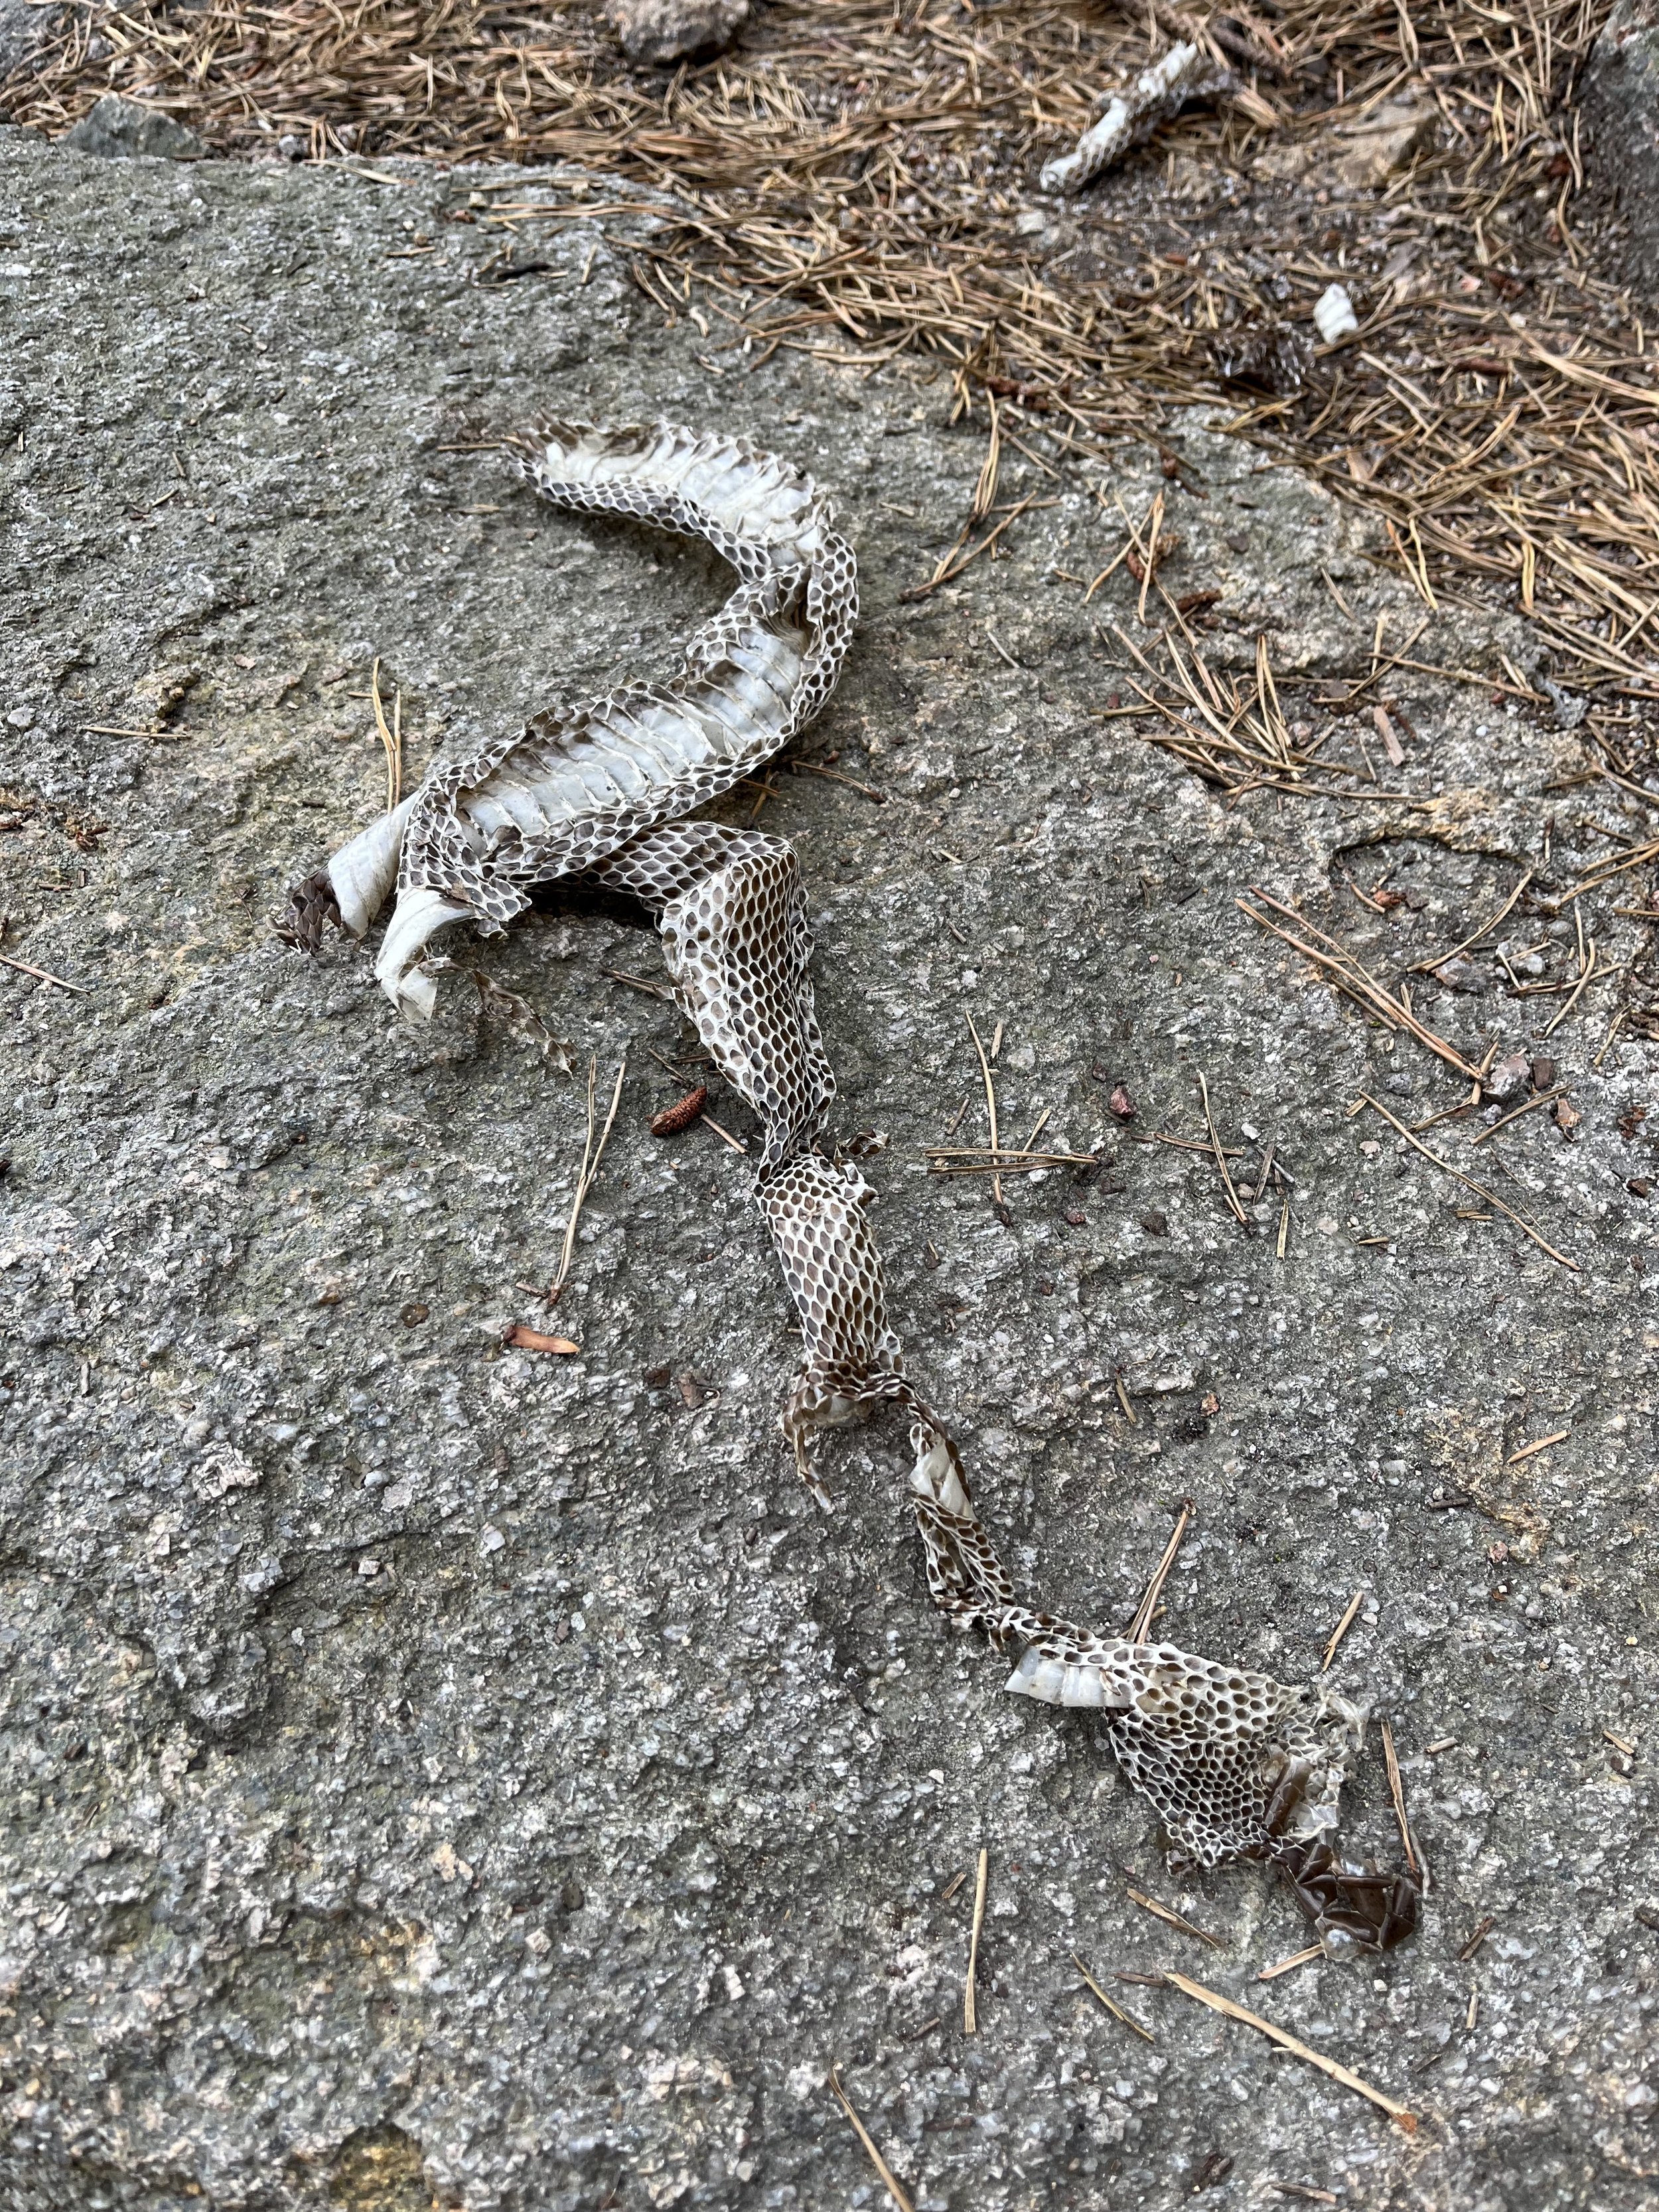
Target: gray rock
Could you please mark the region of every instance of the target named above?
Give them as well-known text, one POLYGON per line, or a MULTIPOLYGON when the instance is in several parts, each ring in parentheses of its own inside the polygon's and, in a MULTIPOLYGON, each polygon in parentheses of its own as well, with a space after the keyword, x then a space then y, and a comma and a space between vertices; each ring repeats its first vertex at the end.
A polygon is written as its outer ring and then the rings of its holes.
MULTIPOLYGON (((1655 1048, 1624 1033, 1595 980, 1551 1045, 1584 1118, 1569 1148, 1545 1113, 1471 1152, 1455 1121, 1424 1140, 1539 1223, 1583 1267, 1570 1275, 1377 1118, 1344 1117, 1402 1062, 1421 1078, 1413 1122, 1468 1096, 1405 1036, 1388 1036, 1233 903, 1256 882, 1397 980, 1494 913, 1554 822, 1553 876, 1571 883, 1605 854, 1551 784, 1582 772, 1582 753, 1544 723, 1401 672, 1402 705, 1434 736, 1407 807, 1255 791, 1231 803, 1145 739, 1149 724, 1098 718, 1134 665, 1116 632, 1152 649, 1121 570, 1083 598, 1158 488, 1180 541, 1170 589, 1219 588, 1198 635, 1220 684, 1248 685, 1265 635, 1288 710, 1304 684, 1364 672, 1377 618, 1410 635, 1421 613, 1385 539, 1294 471, 1175 413, 1163 428, 1193 489, 1123 447, 1057 483, 1011 449, 1007 556, 910 603, 955 538, 984 458, 944 378, 712 355, 689 321, 666 331, 628 270, 649 218, 568 216, 536 233, 544 269, 478 284, 498 243, 447 218, 474 187, 569 208, 569 179, 375 165, 380 175, 274 164, 110 167, 0 132, 0 327, 23 441, 0 446, 0 948, 85 994, 0 966, 0 2203, 7 2212, 811 2212, 881 2201, 825 2074, 840 2077, 919 2207, 1222 2211, 1290 2180, 1350 2204, 1635 2211, 1650 2166, 1656 1907, 1650 1279, 1626 1182, 1650 1169, 1655 1048), (1302 1923, 1262 1869, 1176 1877, 1089 1718, 1006 1697, 1005 1662, 931 1610, 902 1506, 903 1437, 882 1425, 831 1441, 826 1516, 781 1448, 778 1407, 799 1343, 744 1164, 701 1127, 670 1142, 647 1117, 684 1088, 697 1041, 668 1005, 616 979, 662 974, 635 910, 551 896, 501 938, 455 948, 532 1000, 605 1084, 625 1054, 622 1108, 552 1322, 582 1347, 562 1358, 503 1349, 501 1324, 550 1322, 535 1288, 556 1261, 585 1125, 580 1090, 447 992, 433 1027, 401 1026, 354 946, 307 962, 272 940, 268 913, 380 805, 369 673, 401 695, 410 774, 551 697, 662 672, 728 573, 699 544, 540 507, 496 453, 494 428, 544 410, 725 423, 813 469, 859 548, 860 634, 824 720, 799 743, 804 765, 732 796, 798 842, 838 1127, 891 1141, 866 1171, 890 1309, 927 1393, 957 1425, 985 1519, 1028 1590, 1105 1628, 1129 1618, 1171 1525, 1195 1501, 1159 1632, 1309 1680, 1352 1596, 1357 1617, 1333 1669, 1391 1712, 1412 1819, 1434 1871, 1422 1935, 1376 1969, 1256 1971, 1300 1948, 1302 1923), (1074 1952, 1101 1975, 1182 1966, 1410 2100, 1415 2141, 1358 2099, 1170 1990, 1107 1982, 1159 2039, 1143 2044, 1079 1986, 1074 1952), (967 1016, 1000 1053, 1002 1126, 1109 1166, 1007 1181, 1006 1224, 975 1180, 929 1176, 925 1147, 985 1141, 967 1016), (1200 1071, 1238 1185, 1273 1144, 1289 1186, 1234 1217, 1199 1137, 1200 1071), (990 1851, 979 2034, 961 2033, 972 1866, 990 1851), (1127 1896, 1121 1867, 1224 1940, 1199 1952, 1127 1896), (1395 864, 1418 903, 1382 915, 1358 902, 1395 864)), ((1423 995, 1418 1011, 1477 1063, 1559 1009, 1560 999, 1423 995)), ((1420 658, 1531 668, 1518 619, 1437 617, 1420 658)), ((1399 1847, 1379 1758, 1352 1792, 1349 1844, 1391 1860, 1399 1847)), ((1595 903, 1610 966, 1637 956, 1615 886, 1595 903)))
POLYGON ((724 50, 746 24, 750 14, 750 0, 609 0, 605 12, 630 61, 659 65, 712 55, 724 50))
POLYGON ((1530 1079, 1530 1058, 1525 1052, 1516 1052, 1499 1060, 1490 1072, 1483 1087, 1489 1097, 1501 1103, 1510 1101, 1527 1089, 1530 1079))
POLYGON ((39 4, 39 0, 0 0, 0 81, 27 64, 41 51, 58 27, 64 12, 54 4, 39 4))
POLYGON ((1624 227, 1619 255, 1627 280, 1659 296, 1659 0, 1619 0, 1592 51, 1581 100, 1589 176, 1618 209, 1624 227))
POLYGON ((1338 127, 1335 136, 1340 149, 1334 162, 1335 174, 1343 184, 1356 188, 1379 188, 1407 167, 1417 152, 1431 137, 1440 118, 1435 102, 1417 94, 1408 94, 1368 112, 1359 121, 1338 127))
POLYGON ((64 143, 79 152, 110 159, 153 158, 189 162, 204 157, 208 149, 196 133, 167 115, 113 94, 106 94, 66 133, 64 143))

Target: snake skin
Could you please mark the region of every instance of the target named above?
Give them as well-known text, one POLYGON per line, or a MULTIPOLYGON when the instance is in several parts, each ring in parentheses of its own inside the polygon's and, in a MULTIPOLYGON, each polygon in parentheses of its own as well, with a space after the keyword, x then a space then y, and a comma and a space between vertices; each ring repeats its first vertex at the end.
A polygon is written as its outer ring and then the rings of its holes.
POLYGON ((439 963, 422 957, 434 932, 463 919, 491 933, 526 905, 533 886, 574 876, 640 898, 656 915, 677 999, 721 1072, 762 1123, 754 1191, 800 1318, 805 1358, 782 1415, 799 1468, 822 1500, 813 1461, 817 1434, 891 1405, 906 1419, 914 1459, 908 1489, 933 1601, 948 1617, 1018 1655, 1007 1687, 1043 1702, 1098 1713, 1127 1778, 1154 1805, 1182 1861, 1208 1865, 1249 1856, 1278 1861, 1329 1951, 1380 1948, 1411 1926, 1416 1902, 1410 1883, 1337 1860, 1331 1845, 1340 1789, 1361 1741, 1363 1716, 1343 1702, 1158 1645, 1101 1636, 1021 1603, 976 1512, 957 1445, 903 1372, 902 1348, 885 1316, 882 1267, 864 1207, 872 1194, 858 1169, 823 1147, 836 1088, 816 1017, 802 879, 787 839, 686 817, 772 757, 829 697, 853 634, 857 611, 854 558, 811 480, 736 440, 672 428, 611 429, 547 422, 517 443, 524 473, 556 506, 619 515, 708 540, 740 580, 722 612, 696 633, 675 680, 545 710, 514 738, 430 771, 416 796, 296 890, 287 934, 313 945, 325 919, 361 933, 396 881, 397 900, 375 971, 393 1003, 416 1018, 430 1013, 439 963))

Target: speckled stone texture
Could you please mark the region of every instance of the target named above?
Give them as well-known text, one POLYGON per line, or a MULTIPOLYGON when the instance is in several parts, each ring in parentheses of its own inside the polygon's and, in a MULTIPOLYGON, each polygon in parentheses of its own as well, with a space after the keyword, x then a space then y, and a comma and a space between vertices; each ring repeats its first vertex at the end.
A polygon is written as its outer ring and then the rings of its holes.
POLYGON ((1592 51, 1585 74, 1583 114, 1592 180, 1611 198, 1622 221, 1612 244, 1626 278, 1650 299, 1659 297, 1659 0, 1619 0, 1592 51))
MULTIPOLYGON (((1447 606, 1430 619, 1366 519, 1191 414, 1170 423, 1174 479, 1139 447, 1055 481, 1009 448, 1001 495, 1039 505, 1005 546, 919 604, 899 599, 954 539, 984 455, 947 389, 785 349, 761 365, 692 318, 665 330, 629 281, 628 240, 650 218, 575 213, 516 240, 454 216, 503 180, 95 160, 0 132, 0 2201, 17 2212, 600 2212, 601 2208, 874 2205, 884 2195, 826 2089, 832 2063, 918 2206, 931 2212, 1275 2202, 1269 2184, 1327 2191, 1343 2207, 1636 2207, 1657 2167, 1653 1725, 1653 1046, 1627 1033, 1602 1048, 1624 983, 1592 981, 1552 1051, 1583 1123, 1569 1136, 1541 1109, 1477 1151, 1458 1120, 1424 1141, 1532 1216, 1579 1272, 1556 1265, 1387 1124, 1346 1110, 1363 1090, 1408 1121, 1457 1103, 1465 1087, 1404 1036, 1389 1038, 1238 912, 1260 883, 1395 977, 1493 909, 1526 868, 1558 893, 1641 827, 1552 714, 1396 672, 1407 763, 1390 769, 1362 716, 1328 757, 1413 798, 1342 805, 1259 790, 1232 804, 1146 741, 1118 631, 1150 648, 1121 568, 1085 606, 1091 579, 1161 485, 1173 592, 1219 591, 1197 635, 1218 681, 1265 635, 1292 717, 1325 718, 1297 677, 1366 674, 1380 613, 1385 649, 1443 668, 1538 665, 1519 619, 1447 606), (577 1091, 447 981, 430 1030, 404 1029, 372 988, 364 951, 307 960, 272 939, 283 889, 381 803, 385 766, 368 696, 376 659, 413 769, 560 692, 666 665, 725 574, 703 549, 543 509, 488 450, 538 407, 738 427, 816 471, 850 529, 867 608, 848 672, 759 817, 795 837, 843 1130, 890 1139, 866 1170, 913 1372, 956 1426, 1016 1578, 1082 1620, 1121 1628, 1189 1496, 1194 1513, 1159 1631, 1190 1650, 1310 1680, 1356 1590, 1334 1679, 1391 1714, 1416 1830, 1434 1875, 1420 1936, 1376 1967, 1257 1972, 1303 1946, 1287 1894, 1257 1869, 1182 1881, 1094 1727, 1003 1695, 1005 1663, 929 1608, 902 1504, 902 1437, 855 1431, 825 1459, 832 1516, 787 1464, 775 1414, 797 1358, 744 1168, 708 1130, 647 1135, 696 1073, 654 943, 627 903, 550 900, 475 957, 599 1066, 628 1056, 576 1267, 552 1315, 535 1293, 556 1261, 580 1154, 577 1091), (990 1041, 1005 1129, 1107 1164, 1010 1182, 1000 1220, 984 1182, 928 1176, 924 1147, 986 1135, 968 1015, 990 1041), (1356 2096, 1172 1990, 1103 1979, 1176 1966, 1408 2100, 1413 2137, 1356 2096), (1199 1073, 1248 1189, 1268 1142, 1295 1182, 1285 1249, 1279 1196, 1247 1202, 1248 1231, 1199 1152, 1144 1140, 1200 1134, 1199 1073), (989 1850, 979 2033, 960 2027, 972 1888, 989 1850), (1221 1940, 1187 1939, 1138 1909, 1125 1881, 1176 1904, 1221 1940), (1074 1953, 1153 2031, 1134 2039, 1081 1990, 1074 1953), (515 1320, 568 1333, 574 1358, 502 1348, 515 1320)), ((1565 995, 1517 997, 1484 946, 1461 993, 1413 979, 1424 1016, 1474 1054, 1534 1047, 1565 995)), ((1611 969, 1638 958, 1640 874, 1552 919, 1522 909, 1504 927, 1541 981, 1577 972, 1576 911, 1611 969)), ((1398 1852, 1380 1754, 1349 1796, 1354 1848, 1398 1852)))

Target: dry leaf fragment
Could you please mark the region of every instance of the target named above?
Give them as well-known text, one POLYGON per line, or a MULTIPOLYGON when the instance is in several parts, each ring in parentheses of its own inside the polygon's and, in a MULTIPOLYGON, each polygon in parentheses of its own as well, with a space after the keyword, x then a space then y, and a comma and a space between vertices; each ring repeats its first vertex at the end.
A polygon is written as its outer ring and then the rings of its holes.
POLYGON ((505 1345, 534 1352, 565 1355, 577 1354, 581 1349, 576 1343, 565 1337, 546 1334, 523 1324, 514 1324, 503 1333, 502 1341, 505 1345))
POLYGON ((1557 1100, 1554 1109, 1554 1119, 1559 1128, 1565 1133, 1571 1135, 1581 1123, 1583 1115, 1565 1097, 1557 1100))

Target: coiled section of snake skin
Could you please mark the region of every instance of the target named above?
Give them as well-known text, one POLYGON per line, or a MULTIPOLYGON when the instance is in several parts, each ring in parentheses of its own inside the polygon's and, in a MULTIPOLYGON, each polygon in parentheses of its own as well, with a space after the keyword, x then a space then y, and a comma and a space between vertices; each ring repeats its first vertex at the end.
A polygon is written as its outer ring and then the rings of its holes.
POLYGON ((1127 1778, 1155 1806, 1181 1858, 1208 1865, 1242 1856, 1274 1860, 1332 1953, 1385 1946, 1413 1924, 1417 1893, 1406 1879, 1341 1861, 1334 1846, 1340 1790, 1361 1741, 1363 1715, 1340 1700, 1155 1644, 1099 1635, 1021 1602, 979 1518, 957 1444, 905 1373, 900 1345, 885 1318, 882 1267, 864 1207, 872 1190, 823 1140, 836 1090, 815 1014, 804 891, 787 840, 692 817, 778 751, 824 703, 835 684, 857 622, 855 561, 827 501, 806 475, 738 440, 670 426, 612 428, 548 422, 514 442, 523 473, 554 504, 705 538, 739 580, 722 611, 695 634, 673 680, 544 708, 516 734, 431 769, 413 797, 354 840, 294 892, 284 935, 313 949, 330 921, 361 938, 396 890, 374 969, 388 997, 408 1018, 429 1018, 436 994, 433 938, 463 921, 493 934, 522 910, 536 886, 576 877, 641 897, 656 915, 676 995, 719 1067, 761 1119, 756 1197, 800 1316, 805 1357, 782 1416, 801 1473, 822 1498, 812 1461, 817 1432, 890 1406, 905 1419, 912 1453, 908 1489, 935 1605, 1016 1656, 1009 1690, 1098 1715, 1127 1778))

